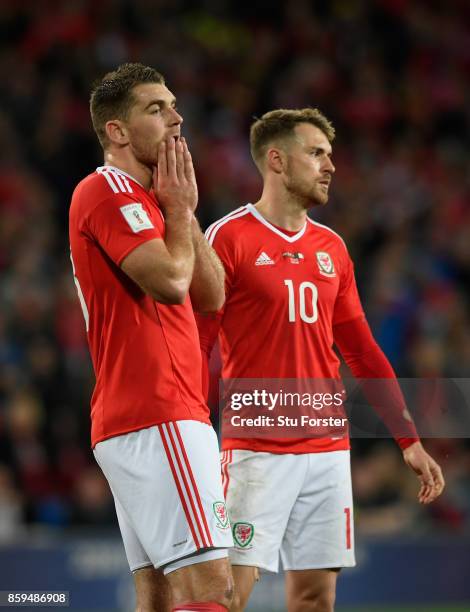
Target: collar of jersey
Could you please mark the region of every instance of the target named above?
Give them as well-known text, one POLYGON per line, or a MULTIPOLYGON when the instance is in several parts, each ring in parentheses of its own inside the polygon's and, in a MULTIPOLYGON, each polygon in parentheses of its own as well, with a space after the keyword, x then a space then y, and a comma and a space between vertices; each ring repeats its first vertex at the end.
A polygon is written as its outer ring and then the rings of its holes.
POLYGON ((121 174, 129 178, 143 188, 143 185, 132 176, 120 169, 116 167, 109 165, 104 165, 106 166, 101 166, 96 169, 97 171, 100 170, 104 170, 108 169, 119 174, 121 174))
POLYGON ((260 222, 273 232, 287 241, 291 243, 296 241, 301 238, 304 234, 307 226, 307 221, 304 225, 295 235, 291 236, 283 232, 272 224, 260 214, 258 210, 250 203, 245 206, 253 216, 260 222))

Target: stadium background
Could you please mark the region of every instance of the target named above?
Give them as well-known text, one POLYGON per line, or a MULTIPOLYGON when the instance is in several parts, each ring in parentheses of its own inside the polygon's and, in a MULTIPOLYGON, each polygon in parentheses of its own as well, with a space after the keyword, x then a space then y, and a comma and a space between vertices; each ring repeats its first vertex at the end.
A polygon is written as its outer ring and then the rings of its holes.
MULTIPOLYGON (((337 168, 329 206, 313 215, 343 235, 355 261, 360 292, 375 335, 401 377, 467 377, 470 366, 470 182, 469 178, 470 100, 470 5, 464 0, 449 2, 410 0, 255 1, 247 3, 228 0, 51 0, 14 2, 0 1, 0 526, 0 588, 72 588, 72 609, 107 609, 103 594, 116 593, 115 609, 126 609, 129 586, 110 493, 89 451, 89 399, 93 382, 82 317, 73 283, 68 253, 67 216, 70 197, 76 183, 101 163, 101 154, 91 129, 87 105, 91 82, 123 61, 142 61, 161 70, 176 95, 195 163, 200 191, 199 218, 204 227, 230 210, 258 197, 261 184, 250 158, 247 135, 252 118, 276 107, 318 106, 337 126, 333 157, 337 168), (57 579, 65 565, 70 572, 57 579)), ((355 442, 353 467, 359 568, 339 581, 339 603, 358 605, 360 610, 410 609, 453 610, 452 600, 469 610, 470 448, 467 440, 431 440, 427 446, 444 467, 448 486, 441 500, 424 509, 415 502, 417 485, 392 442, 355 442)), ((278 582, 267 579, 260 583, 251 611, 282 609, 278 582)))

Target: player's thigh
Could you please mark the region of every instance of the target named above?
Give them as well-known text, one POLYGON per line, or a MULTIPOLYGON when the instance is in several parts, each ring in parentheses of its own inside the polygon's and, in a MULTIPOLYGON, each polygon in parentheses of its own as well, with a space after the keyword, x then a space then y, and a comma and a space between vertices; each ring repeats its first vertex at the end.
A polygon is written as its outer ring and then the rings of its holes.
POLYGON ((233 581, 231 569, 228 558, 222 558, 184 566, 165 575, 168 580, 172 589, 173 601, 173 605, 177 605, 184 602, 191 601, 214 601, 228 607, 231 603, 233 594, 233 581))
POLYGON ((328 453, 312 453, 308 455, 309 464, 308 475, 292 510, 281 547, 281 559, 285 570, 299 570, 348 567, 355 565, 352 493, 349 451, 335 451, 328 453))
POLYGON ((335 599, 337 578, 339 571, 338 569, 312 569, 310 570, 289 570, 285 574, 286 599, 288 612, 304 612, 315 611, 328 612, 333 611, 335 599))
POLYGON ((223 500, 217 439, 214 431, 210 426, 194 421, 180 421, 146 429, 106 440, 95 447, 95 455, 109 482, 114 495, 118 500, 144 551, 155 567, 161 567, 204 550, 215 548, 225 548, 233 544, 223 500))
POLYGON ((234 547, 229 554, 233 565, 241 565, 252 566, 275 572, 278 570, 279 551, 288 519, 304 478, 307 464, 304 455, 275 454, 242 450, 233 450, 222 453, 222 469, 224 486, 234 541, 234 547))

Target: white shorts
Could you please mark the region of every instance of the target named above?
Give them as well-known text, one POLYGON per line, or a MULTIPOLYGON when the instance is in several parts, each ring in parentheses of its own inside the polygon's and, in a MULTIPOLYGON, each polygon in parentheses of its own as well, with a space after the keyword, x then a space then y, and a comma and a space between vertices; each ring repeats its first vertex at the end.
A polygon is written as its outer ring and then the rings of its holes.
POLYGON ((243 450, 231 450, 222 452, 222 470, 224 489, 235 545, 229 554, 232 564, 253 566, 277 573, 280 554, 284 570, 297 570, 346 567, 355 565, 354 548, 353 509, 349 451, 339 451, 303 454, 276 454, 243 450))
POLYGON ((150 565, 168 572, 190 564, 227 556, 227 548, 233 545, 229 522, 225 506, 220 473, 220 463, 217 437, 212 427, 200 422, 187 420, 167 423, 114 437, 97 444, 94 450, 95 457, 107 479, 114 497, 117 515, 127 557, 131 571, 150 565))

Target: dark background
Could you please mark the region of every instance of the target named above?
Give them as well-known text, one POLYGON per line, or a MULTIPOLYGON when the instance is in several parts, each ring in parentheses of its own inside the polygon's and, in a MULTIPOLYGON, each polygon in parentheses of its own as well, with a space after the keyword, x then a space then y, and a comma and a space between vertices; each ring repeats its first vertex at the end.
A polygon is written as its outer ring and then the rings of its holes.
MULTIPOLYGON (((199 217, 203 227, 236 207, 259 198, 261 183, 249 155, 248 134, 253 117, 277 107, 317 106, 335 123, 334 162, 337 169, 328 206, 312 216, 344 236, 355 262, 360 293, 376 337, 401 377, 467 377, 470 365, 469 289, 470 273, 470 183, 469 174, 470 86, 470 5, 466 0, 443 2, 402 0, 307 2, 151 0, 0 1, 0 542, 8 542, 38 526, 57 532, 83 525, 102 527, 116 524, 112 499, 89 449, 89 402, 93 381, 82 316, 72 279, 67 232, 68 207, 74 186, 103 161, 87 112, 91 82, 124 61, 142 61, 163 73, 185 119, 183 129, 193 154, 200 191, 199 217)), ((426 509, 416 503, 417 484, 391 441, 376 443, 353 442, 357 534, 467 534, 470 529, 470 451, 466 440, 429 440, 427 447, 443 465, 448 485, 442 499, 426 509)))

